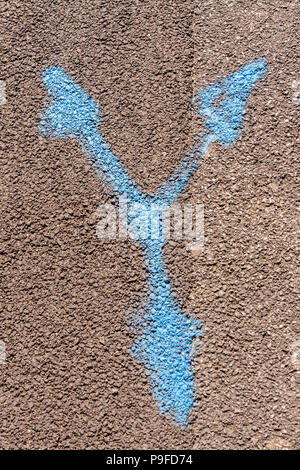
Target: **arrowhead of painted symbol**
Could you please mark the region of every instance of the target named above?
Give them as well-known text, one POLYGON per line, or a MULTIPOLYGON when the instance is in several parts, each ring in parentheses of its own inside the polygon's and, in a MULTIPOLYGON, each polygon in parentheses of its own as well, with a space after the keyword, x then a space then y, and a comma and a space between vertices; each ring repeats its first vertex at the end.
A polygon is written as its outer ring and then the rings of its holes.
POLYGON ((42 80, 49 94, 49 103, 43 111, 40 117, 39 127, 39 131, 43 136, 61 137, 75 137, 85 129, 99 125, 98 108, 92 99, 76 85, 61 68, 52 66, 47 68, 43 73, 42 80))
POLYGON ((263 60, 257 60, 247 64, 231 75, 205 87, 196 94, 193 101, 196 112, 204 119, 205 125, 209 131, 224 147, 228 147, 231 142, 238 136, 239 131, 242 121, 242 114, 248 95, 256 81, 266 72, 267 68, 263 60))

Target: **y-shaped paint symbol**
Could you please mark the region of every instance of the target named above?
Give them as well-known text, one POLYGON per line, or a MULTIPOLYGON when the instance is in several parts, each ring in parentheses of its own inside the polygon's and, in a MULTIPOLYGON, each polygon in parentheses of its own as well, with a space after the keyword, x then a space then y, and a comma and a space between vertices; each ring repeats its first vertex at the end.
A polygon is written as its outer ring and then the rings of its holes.
MULTIPOLYGON (((97 130, 99 124, 98 109, 93 100, 58 67, 49 67, 44 71, 42 79, 49 93, 50 102, 40 116, 39 131, 42 135, 60 138, 74 138, 79 144, 102 181, 109 185, 114 194, 120 198, 126 198, 132 219, 138 216, 136 205, 149 212, 154 205, 162 207, 170 206, 183 189, 212 140, 217 141, 226 147, 237 137, 241 123, 243 109, 252 86, 262 76, 266 69, 263 60, 257 60, 246 65, 228 77, 206 87, 194 97, 194 107, 205 122, 206 129, 165 183, 152 195, 143 193, 127 174, 118 159, 113 155, 97 130)), ((148 227, 146 227, 146 236, 138 237, 131 231, 132 239, 142 247, 147 271, 147 296, 144 315, 135 317, 137 337, 131 349, 132 354, 145 365, 153 395, 157 402, 160 412, 172 416, 180 426, 185 427, 189 411, 193 404, 192 350, 191 346, 193 341, 201 336, 201 324, 180 310, 172 295, 163 262, 162 251, 165 242, 160 221, 156 237, 152 237, 148 227)))

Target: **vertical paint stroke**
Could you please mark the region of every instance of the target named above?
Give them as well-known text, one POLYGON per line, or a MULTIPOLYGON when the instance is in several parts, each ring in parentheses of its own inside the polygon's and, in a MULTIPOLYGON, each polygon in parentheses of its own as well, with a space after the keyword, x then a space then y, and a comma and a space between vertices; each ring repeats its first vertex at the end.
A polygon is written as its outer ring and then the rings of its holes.
POLYGON ((193 100, 194 108, 204 121, 205 127, 192 148, 182 160, 166 182, 161 185, 155 196, 159 201, 169 205, 173 203, 189 180, 191 175, 197 167, 198 163, 204 156, 209 144, 213 141, 220 141, 218 142, 226 148, 237 137, 242 121, 242 116, 245 104, 252 87, 255 83, 267 70, 264 60, 257 60, 247 64, 231 75, 205 87, 196 94, 193 100), (219 103, 215 102, 219 99, 219 103))
MULTIPOLYGON (((139 218, 139 211, 135 209, 138 204, 143 210, 150 211, 153 205, 165 208, 173 203, 189 180, 199 161, 203 158, 209 144, 217 139, 226 148, 237 136, 242 120, 242 114, 247 97, 253 85, 262 75, 266 69, 264 62, 259 60, 250 63, 226 78, 204 88, 194 98, 195 109, 204 120, 205 127, 197 141, 170 176, 154 195, 143 193, 127 174, 119 161, 111 152, 96 128, 99 124, 98 108, 94 101, 58 67, 50 67, 45 70, 42 80, 49 93, 50 102, 40 116, 39 131, 44 136, 60 138, 74 138, 83 150, 89 161, 102 181, 110 186, 115 195, 128 201, 128 208, 131 213, 130 221, 139 218)), ((132 353, 145 367, 153 395, 157 402, 160 412, 173 417, 180 426, 185 427, 190 409, 193 405, 192 343, 201 336, 201 323, 182 312, 173 299, 163 260, 163 252, 164 239, 161 218, 157 238, 152 238, 150 227, 144 228, 144 237, 139 237, 138 229, 129 231, 132 239, 142 247, 147 275, 147 289, 145 309, 143 316, 136 315, 131 322, 138 336, 131 348, 132 353)))

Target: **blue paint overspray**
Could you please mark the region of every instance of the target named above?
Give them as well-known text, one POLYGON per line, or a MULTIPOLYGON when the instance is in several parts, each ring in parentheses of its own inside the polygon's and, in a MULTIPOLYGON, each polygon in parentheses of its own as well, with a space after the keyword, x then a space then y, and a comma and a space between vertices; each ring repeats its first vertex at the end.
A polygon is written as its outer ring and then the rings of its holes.
MULTIPOLYGON (((49 67, 44 71, 42 79, 48 91, 50 102, 40 116, 39 131, 44 136, 60 138, 75 138, 102 181, 108 185, 117 197, 126 199, 131 216, 127 223, 138 217, 138 212, 135 208, 138 203, 146 211, 155 205, 161 208, 171 205, 187 183, 210 143, 217 140, 226 148, 237 136, 242 120, 243 109, 252 86, 266 70, 263 60, 256 60, 246 65, 228 77, 206 87, 194 97, 194 107, 204 121, 205 127, 196 142, 167 180, 153 195, 143 193, 128 175, 96 129, 100 122, 97 104, 58 67, 49 67)), ((156 400, 160 412, 172 417, 182 427, 186 426, 189 412, 193 404, 192 355, 195 341, 201 336, 201 325, 199 321, 184 313, 174 300, 163 261, 163 247, 165 242, 160 217, 156 238, 153 237, 149 226, 143 228, 143 237, 138 230, 129 232, 133 240, 142 247, 147 275, 147 290, 144 314, 132 316, 131 322, 137 337, 131 348, 132 354, 145 366, 153 396, 156 400)))

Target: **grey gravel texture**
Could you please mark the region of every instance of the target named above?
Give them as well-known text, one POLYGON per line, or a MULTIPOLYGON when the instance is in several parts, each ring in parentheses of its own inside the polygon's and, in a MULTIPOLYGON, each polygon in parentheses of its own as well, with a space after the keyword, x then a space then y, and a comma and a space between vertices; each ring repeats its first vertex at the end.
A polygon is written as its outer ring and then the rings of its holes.
POLYGON ((245 449, 295 448, 299 446, 297 394, 298 360, 292 360, 295 341, 300 339, 297 303, 296 247, 299 230, 297 215, 297 175, 299 155, 299 109, 292 84, 299 79, 299 1, 208 0, 204 2, 181 0, 122 0, 26 1, 16 0, 1 3, 1 33, 3 48, 0 79, 6 83, 6 102, 0 105, 1 145, 1 306, 0 339, 5 345, 6 361, 0 365, 0 448, 5 449, 245 449), (187 252, 184 243, 172 242, 166 246, 164 256, 175 295, 182 301, 183 309, 203 322, 203 336, 196 352, 193 368, 197 386, 196 403, 188 427, 183 431, 157 412, 143 367, 127 352, 133 339, 127 323, 129 313, 140 304, 143 295, 145 272, 140 250, 130 242, 103 242, 96 237, 96 207, 107 200, 107 193, 74 141, 42 139, 37 132, 37 116, 47 100, 40 76, 45 66, 59 64, 97 103, 101 111, 101 134, 135 181, 148 192, 154 192, 184 155, 203 125, 191 106, 192 95, 205 85, 234 71, 242 65, 259 57, 265 60, 269 70, 249 95, 240 136, 228 150, 213 143, 178 202, 205 205, 205 243, 203 251, 187 252))

